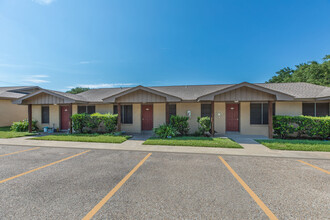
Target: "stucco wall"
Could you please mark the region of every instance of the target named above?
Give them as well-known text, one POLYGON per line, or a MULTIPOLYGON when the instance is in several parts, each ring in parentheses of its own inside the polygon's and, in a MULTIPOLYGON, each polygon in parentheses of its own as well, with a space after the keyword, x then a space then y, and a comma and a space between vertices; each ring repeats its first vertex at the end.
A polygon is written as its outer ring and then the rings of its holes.
POLYGON ((18 105, 14 104, 13 105, 11 100, 0 100, 0 127, 5 126, 11 126, 13 122, 20 121, 28 118, 28 110, 27 106, 23 105, 18 105))
POLYGON ((197 117, 200 117, 201 115, 201 103, 178 103, 176 104, 177 108, 177 115, 186 116, 187 116, 187 111, 190 110, 191 112, 191 116, 189 120, 190 129, 189 133, 193 133, 198 130, 198 126, 197 117))
POLYGON ((74 104, 72 106, 72 114, 74 114, 78 113, 78 105, 74 104))
POLYGON ((155 128, 162 124, 166 123, 166 104, 164 103, 157 103, 153 104, 153 127, 155 128))
POLYGON ((121 126, 121 130, 124 131, 134 133, 140 133, 141 131, 141 104, 133 104, 132 109, 133 107, 133 124, 122 124, 121 126))
POLYGON ((252 135, 261 135, 268 136, 268 125, 251 125, 250 122, 250 102, 241 102, 240 105, 240 132, 241 134, 252 135))
MULTIPOLYGON (((33 105, 32 108, 32 116, 33 120, 37 120, 38 121, 37 126, 41 129, 44 127, 53 127, 53 124, 55 129, 60 127, 60 115, 59 111, 60 107, 59 105, 49 105, 49 123, 45 124, 41 123, 41 109, 42 105, 33 105)), ((48 105, 43 105, 46 106, 48 105)))
POLYGON ((95 105, 95 111, 98 113, 104 114, 108 113, 111 113, 112 115, 113 111, 113 104, 98 104, 100 105, 95 105))
POLYGON ((275 111, 276 115, 284 115, 297 116, 302 115, 302 102, 276 102, 275 107, 275 111))
POLYGON ((215 116, 214 120, 215 126, 215 130, 217 133, 218 134, 224 134, 226 131, 226 113, 225 106, 226 106, 224 102, 215 102, 214 105, 215 110, 214 111, 215 116))

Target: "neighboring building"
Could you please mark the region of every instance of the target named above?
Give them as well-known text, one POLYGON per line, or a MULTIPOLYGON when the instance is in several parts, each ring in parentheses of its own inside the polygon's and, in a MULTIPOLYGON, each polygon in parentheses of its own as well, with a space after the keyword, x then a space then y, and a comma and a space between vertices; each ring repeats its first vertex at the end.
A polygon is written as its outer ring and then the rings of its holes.
POLYGON ((36 91, 40 89, 39 87, 33 86, 27 87, 29 86, 22 86, 20 87, 0 87, 0 127, 13 125, 12 124, 13 122, 23 120, 28 118, 28 110, 27 106, 21 105, 19 106, 12 103, 12 101, 18 98, 20 98, 26 95, 36 91))
POLYGON ((27 95, 13 102, 22 105, 28 105, 33 119, 39 120, 38 127, 49 126, 65 130, 70 128, 70 115, 76 113, 92 113, 96 112, 103 113, 119 113, 118 127, 123 131, 138 133, 145 130, 150 130, 169 121, 170 115, 189 115, 190 133, 194 132, 198 129, 197 116, 210 116, 212 121, 212 129, 215 133, 238 132, 244 134, 272 136, 272 119, 272 115, 301 115, 324 116, 329 115, 330 88, 306 83, 285 83, 253 84, 245 82, 240 84, 222 85, 173 86, 151 87, 140 86, 128 88, 93 89, 76 95, 43 89, 27 95))

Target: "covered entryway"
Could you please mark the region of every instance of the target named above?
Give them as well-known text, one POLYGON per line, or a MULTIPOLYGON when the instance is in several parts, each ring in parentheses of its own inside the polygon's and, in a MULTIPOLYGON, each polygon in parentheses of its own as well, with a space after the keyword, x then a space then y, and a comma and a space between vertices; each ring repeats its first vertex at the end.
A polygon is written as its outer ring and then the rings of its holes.
POLYGON ((141 108, 142 114, 142 130, 152 130, 153 128, 153 105, 142 105, 142 110, 141 108))
POLYGON ((70 110, 70 106, 60 106, 61 112, 60 110, 61 114, 61 125, 60 129, 63 130, 69 130, 70 128, 70 118, 71 114, 70 110))
POLYGON ((231 131, 238 132, 239 130, 239 104, 234 103, 232 104, 227 103, 226 106, 226 131, 231 131))

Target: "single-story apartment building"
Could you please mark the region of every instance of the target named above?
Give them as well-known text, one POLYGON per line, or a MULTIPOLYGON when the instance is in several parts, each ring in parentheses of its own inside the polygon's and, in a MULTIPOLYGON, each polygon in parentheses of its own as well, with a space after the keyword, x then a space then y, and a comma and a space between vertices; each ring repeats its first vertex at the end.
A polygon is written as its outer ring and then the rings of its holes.
POLYGON ((28 118, 28 107, 25 105, 18 105, 11 103, 14 102, 12 101, 27 95, 34 92, 41 89, 39 88, 41 87, 33 86, 21 86, 17 87, 0 87, 0 127, 13 125, 11 124, 16 121, 20 121, 28 118))
POLYGON ((252 83, 244 82, 239 84, 168 86, 149 87, 139 86, 128 88, 116 88, 94 89, 75 95, 61 92, 43 89, 33 92, 15 100, 15 104, 28 106, 29 119, 37 119, 39 128, 47 126, 66 130, 70 129, 70 116, 75 113, 118 113, 118 129, 126 132, 135 133, 152 130, 162 124, 168 123, 171 115, 184 115, 189 117, 190 133, 195 132, 198 128, 197 117, 210 116, 212 123, 212 133, 224 134, 228 132, 238 132, 242 134, 272 136, 272 115, 301 115, 324 116, 329 115, 330 95, 330 88, 307 83, 252 83))

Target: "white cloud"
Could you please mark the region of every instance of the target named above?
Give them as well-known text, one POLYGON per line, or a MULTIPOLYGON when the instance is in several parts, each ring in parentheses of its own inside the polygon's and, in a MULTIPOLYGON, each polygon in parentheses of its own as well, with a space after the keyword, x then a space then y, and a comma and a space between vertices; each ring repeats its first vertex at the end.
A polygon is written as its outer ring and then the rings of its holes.
POLYGON ((44 5, 48 5, 55 1, 56 0, 34 0, 34 2, 44 5))
POLYGON ((30 77, 37 78, 47 78, 50 76, 46 75, 33 75, 30 77))
POLYGON ((38 83, 48 83, 50 82, 46 80, 36 79, 28 79, 23 81, 26 81, 24 82, 38 83))
POLYGON ((24 79, 23 81, 26 82, 38 84, 43 83, 48 83, 50 82, 46 80, 43 78, 47 78, 50 76, 46 75, 33 75, 29 76, 30 77, 24 79))
POLYGON ((85 64, 89 64, 98 63, 101 61, 93 60, 86 60, 85 61, 81 61, 78 63, 82 65, 85 64))
POLYGON ((111 88, 124 86, 128 86, 137 85, 133 83, 113 83, 111 84, 105 83, 103 84, 81 84, 77 86, 71 86, 66 88, 72 89, 71 88, 79 87, 95 89, 98 88, 111 88))

